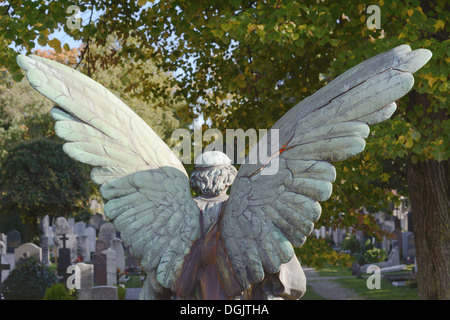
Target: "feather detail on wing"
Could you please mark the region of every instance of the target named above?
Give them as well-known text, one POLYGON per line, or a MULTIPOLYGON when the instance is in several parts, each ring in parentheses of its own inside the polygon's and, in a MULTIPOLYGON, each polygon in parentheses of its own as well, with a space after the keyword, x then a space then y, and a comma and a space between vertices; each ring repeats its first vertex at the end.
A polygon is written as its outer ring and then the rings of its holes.
MULTIPOLYGON (((270 161, 253 164, 243 164, 238 173, 220 221, 220 229, 230 262, 243 289, 247 289, 251 284, 262 281, 266 272, 275 273, 279 271, 281 264, 288 262, 294 254, 293 246, 300 247, 312 231, 321 213, 320 201, 325 201, 330 197, 336 169, 329 162, 344 160, 363 151, 369 132, 369 125, 387 120, 394 112, 396 108, 395 101, 403 96, 412 88, 414 81, 412 74, 423 66, 431 58, 431 52, 424 49, 412 51, 408 45, 402 45, 365 61, 346 72, 291 109, 269 130, 266 141, 269 146, 276 145, 273 139, 278 139, 279 150, 272 150, 270 161), (274 167, 277 169, 275 174, 269 173, 274 167)), ((254 149, 249 152, 254 155, 254 149)))
POLYGON ((147 271, 154 272, 161 285, 171 289, 181 271, 184 257, 189 253, 190 246, 200 235, 198 218, 199 209, 191 197, 188 176, 182 164, 170 149, 146 123, 106 88, 88 77, 75 70, 56 62, 33 55, 28 56, 20 55, 16 58, 19 65, 27 71, 26 76, 31 86, 58 105, 50 111, 56 121, 55 130, 57 135, 67 141, 63 147, 64 151, 75 160, 95 166, 91 172, 91 179, 101 186, 101 192, 105 199, 109 200, 105 206, 105 213, 107 217, 114 220, 114 225, 122 234, 125 242, 131 245, 133 254, 140 258, 142 264, 147 271))

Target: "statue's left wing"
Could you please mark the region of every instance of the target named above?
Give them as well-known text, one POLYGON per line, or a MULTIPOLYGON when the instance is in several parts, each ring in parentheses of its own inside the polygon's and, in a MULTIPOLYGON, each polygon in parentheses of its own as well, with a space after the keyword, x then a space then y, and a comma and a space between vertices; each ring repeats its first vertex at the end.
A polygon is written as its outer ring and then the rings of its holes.
POLYGON ((251 284, 262 281, 266 272, 275 273, 279 271, 281 264, 286 263, 294 256, 293 246, 300 247, 311 232, 321 213, 321 207, 318 201, 325 201, 330 197, 336 169, 330 162, 344 160, 363 151, 369 132, 369 125, 381 122, 389 118, 396 109, 395 101, 401 98, 412 88, 414 81, 412 74, 423 66, 431 57, 430 51, 422 49, 412 51, 408 45, 402 45, 365 61, 349 70, 291 109, 273 126, 267 141, 268 147, 259 149, 271 151, 271 158, 264 163, 255 156, 254 148, 249 152, 259 163, 249 164, 249 156, 241 167, 231 189, 230 196, 220 220, 220 232, 227 256, 242 290, 248 289, 251 284), (279 139, 279 149, 272 150, 274 139, 279 139))
POLYGON ((198 220, 199 210, 191 196, 188 176, 182 164, 170 149, 144 121, 118 98, 97 82, 75 70, 56 62, 34 55, 27 56, 19 55, 17 59, 19 65, 27 71, 26 76, 31 86, 58 105, 51 110, 52 116, 56 119, 55 130, 57 135, 67 141, 62 148, 68 155, 76 160, 94 166, 91 172, 91 179, 101 186, 100 190, 104 198, 108 200, 104 209, 106 215, 120 232, 125 243, 129 244, 134 255, 141 259, 141 265, 162 285, 167 288, 173 288, 182 268, 184 258, 189 252, 192 244, 201 234, 198 220))

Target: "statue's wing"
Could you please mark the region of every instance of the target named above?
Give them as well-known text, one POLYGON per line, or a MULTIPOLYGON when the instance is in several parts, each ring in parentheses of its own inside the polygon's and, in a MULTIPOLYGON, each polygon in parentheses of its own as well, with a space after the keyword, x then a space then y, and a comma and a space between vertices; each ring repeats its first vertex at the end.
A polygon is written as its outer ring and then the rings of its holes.
MULTIPOLYGON (((344 160, 363 151, 369 132, 369 125, 381 122, 389 118, 396 109, 395 101, 403 96, 412 88, 414 81, 412 74, 423 66, 431 58, 431 52, 423 49, 412 51, 408 45, 402 45, 372 58, 352 68, 294 107, 281 118, 271 129, 278 129, 279 139, 279 149, 272 151, 272 159, 266 163, 243 164, 240 169, 231 189, 230 196, 220 220, 220 230, 229 261, 243 290, 264 278, 265 272, 274 273, 280 270, 280 265, 289 261, 294 255, 293 246, 300 247, 312 230, 321 213, 321 207, 318 201, 325 201, 330 197, 336 169, 329 162, 344 160), (272 174, 268 171, 275 169, 278 161, 278 173, 272 174)), ((274 131, 268 137, 268 151, 274 143, 274 131)))
POLYGON ((91 179, 101 186, 100 190, 104 198, 109 200, 106 204, 104 210, 108 218, 114 219, 114 225, 121 233, 123 240, 130 245, 132 253, 141 259, 141 265, 148 271, 154 273, 157 279, 164 287, 171 288, 181 271, 184 257, 200 234, 198 218, 199 210, 191 196, 188 176, 182 164, 171 150, 145 122, 119 99, 104 87, 90 78, 73 69, 56 62, 33 55, 27 56, 19 55, 17 59, 19 65, 27 71, 26 76, 32 87, 57 104, 50 113, 56 119, 55 130, 56 134, 67 141, 64 145, 64 151, 71 157, 81 162, 95 166, 91 172, 91 179))

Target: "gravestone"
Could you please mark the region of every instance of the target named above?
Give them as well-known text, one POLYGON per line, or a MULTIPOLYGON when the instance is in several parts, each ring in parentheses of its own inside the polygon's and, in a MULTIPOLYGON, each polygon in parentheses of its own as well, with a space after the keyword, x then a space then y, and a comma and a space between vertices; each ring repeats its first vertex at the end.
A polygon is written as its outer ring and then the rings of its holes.
POLYGON ((3 260, 3 256, 0 252, 0 301, 4 299, 2 291, 2 283, 7 276, 8 275, 3 273, 6 272, 4 273, 8 272, 8 274, 10 269, 11 271, 11 265, 7 263, 7 262, 3 260))
POLYGON ((96 286, 95 288, 94 286, 90 292, 90 300, 118 300, 118 290, 117 286, 96 286))
POLYGON ((95 265, 82 263, 78 263, 75 265, 79 268, 80 274, 80 286, 77 292, 78 300, 118 300, 118 296, 117 287, 111 286, 107 286, 103 285, 94 287, 94 283, 95 265))
POLYGON ((130 250, 130 247, 127 247, 126 250, 126 266, 127 270, 133 270, 139 267, 140 265, 139 259, 132 254, 130 250))
POLYGON ((108 247, 107 243, 101 240, 97 240, 95 244, 95 251, 96 253, 100 253, 108 248, 108 247))
POLYGON ((47 266, 50 265, 50 261, 49 242, 49 237, 44 235, 41 239, 42 258, 42 263, 47 266))
POLYGON ((7 247, 5 242, 1 240, 0 241, 0 254, 4 255, 5 254, 7 253, 7 247))
POLYGON ((68 221, 67 219, 70 228, 71 230, 70 234, 71 233, 75 233, 75 219, 73 218, 68 218, 68 221))
POLYGON ((60 238, 60 240, 62 244, 62 248, 59 248, 58 253, 58 263, 57 270, 59 275, 62 276, 67 277, 67 269, 71 264, 71 251, 70 249, 66 247, 66 242, 68 239, 64 233, 60 238))
POLYGON ((114 238, 111 242, 110 248, 114 250, 116 253, 116 268, 120 270, 119 271, 123 273, 125 270, 125 257, 122 240, 118 238, 114 238))
POLYGON ((15 266, 25 263, 28 259, 32 258, 36 259, 37 262, 41 263, 42 261, 42 249, 36 245, 32 243, 26 243, 16 248, 14 252, 15 260, 15 266))
MULTIPOLYGON (((55 222, 54 229, 54 233, 58 236, 64 234, 68 234, 72 233, 72 231, 68 222, 64 217, 58 217, 55 222)), ((57 238, 59 241, 58 237, 57 238)))
POLYGON ((88 236, 89 238, 90 248, 90 252, 95 252, 96 235, 96 231, 94 227, 92 226, 88 226, 85 230, 85 236, 88 236))
MULTIPOLYGON (((66 241, 65 248, 69 249, 70 253, 70 260, 75 261, 77 257, 78 252, 77 251, 78 247, 77 246, 77 235, 72 233, 68 233, 70 234, 64 234, 65 238, 66 236, 66 241)), ((57 245, 58 249, 64 248, 63 247, 63 245, 61 241, 61 235, 58 236, 59 242, 58 240, 57 245)), ((59 249, 58 251, 58 257, 59 255, 59 249)))
POLYGON ((106 255, 106 264, 107 282, 107 286, 113 286, 117 284, 117 275, 116 258, 116 254, 115 250, 109 248, 105 250, 102 253, 106 255))
POLYGON ((84 262, 90 262, 91 245, 90 240, 88 236, 79 236, 77 239, 77 251, 79 255, 80 256, 81 256, 84 262))
POLYGON ((94 265, 94 285, 107 285, 107 257, 105 254, 101 253, 96 253, 91 256, 93 267, 94 265))
POLYGON ((77 292, 78 300, 90 300, 90 291, 92 290, 94 281, 94 265, 90 264, 82 263, 78 263, 75 265, 79 268, 80 272, 80 286, 77 292))
POLYGON ((7 253, 14 253, 15 249, 21 245, 21 236, 20 232, 16 230, 13 230, 6 233, 7 241, 7 253))
MULTIPOLYGON (((4 233, 0 233, 0 241, 4 242, 6 246, 7 241, 7 237, 4 233)), ((6 248, 5 246, 5 250, 6 252, 6 248)))
POLYGON ((110 222, 106 222, 101 225, 98 238, 103 241, 108 245, 108 248, 110 245, 110 241, 114 239, 116 235, 116 231, 112 223, 110 222))
POLYGON ((403 256, 406 260, 407 258, 414 259, 415 257, 415 249, 414 234, 411 232, 404 232, 402 235, 403 256))
POLYGON ((80 222, 75 223, 74 228, 74 233, 77 234, 78 237, 81 237, 85 235, 86 225, 85 223, 80 221, 80 222))
POLYGON ((104 217, 102 214, 96 214, 91 218, 90 223, 90 224, 94 226, 95 230, 100 230, 101 225, 105 222, 104 217))
POLYGON ((326 228, 325 226, 321 226, 320 231, 320 237, 322 238, 326 238, 326 228))

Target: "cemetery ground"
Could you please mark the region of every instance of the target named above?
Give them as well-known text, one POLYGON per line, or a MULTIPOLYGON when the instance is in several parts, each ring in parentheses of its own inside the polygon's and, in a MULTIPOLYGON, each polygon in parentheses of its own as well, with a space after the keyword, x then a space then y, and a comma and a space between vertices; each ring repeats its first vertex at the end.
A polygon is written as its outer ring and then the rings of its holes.
POLYGON ((409 273, 414 266, 407 266, 406 270, 388 273, 381 275, 380 284, 380 289, 369 289, 366 282, 371 274, 363 274, 359 277, 352 275, 352 271, 347 268, 328 266, 316 270, 312 268, 303 267, 307 278, 307 291, 301 300, 418 300, 418 295, 417 286, 414 281, 410 281, 399 286, 394 282, 387 280, 388 277, 409 273))
MULTIPOLYGON (((307 279, 307 291, 301 300, 399 300, 418 300, 418 292, 413 282, 400 286, 395 286, 382 275, 380 283, 380 289, 368 289, 366 283, 370 274, 362 274, 360 278, 356 277, 348 268, 330 266, 316 270, 305 266, 304 269, 307 279)), ((141 280, 139 275, 131 275, 125 285, 127 289, 127 295, 125 300, 133 300, 138 299, 139 293, 141 286, 141 280)), ((389 273, 385 275, 403 274, 405 271, 410 273, 412 266, 408 266, 407 270, 389 273)))
MULTIPOLYGON (((122 241, 110 222, 104 220, 102 215, 96 214, 89 224, 59 217, 51 226, 47 217, 42 220, 42 235, 39 246, 32 243, 22 243, 20 231, 14 230, 0 235, 1 282, 6 285, 5 279, 17 287, 17 299, 26 298, 27 293, 23 291, 22 281, 32 285, 38 281, 42 297, 46 293, 47 283, 40 283, 40 278, 35 271, 24 277, 22 268, 15 273, 14 280, 9 279, 8 274, 29 260, 34 259, 48 269, 50 273, 58 276, 63 291, 67 291, 65 277, 70 277, 73 284, 78 283, 80 287, 76 291, 76 297, 80 300, 138 300, 144 278, 139 261, 131 253, 128 246, 123 245, 122 241), (73 270, 66 271, 76 265, 80 273, 78 280, 73 270)), ((374 247, 369 250, 368 239, 353 237, 344 237, 344 233, 330 230, 323 232, 322 228, 317 236, 323 233, 341 246, 336 246, 336 250, 349 248, 355 251, 355 263, 350 269, 328 266, 316 270, 303 265, 307 281, 307 291, 301 300, 418 300, 418 295, 415 282, 410 280, 414 266, 410 264, 413 260, 405 258, 414 254, 411 232, 404 232, 397 237, 405 241, 392 240, 391 243, 386 239, 378 245, 390 250, 383 255, 378 258, 388 260, 380 262, 371 261, 380 267, 380 288, 369 289, 367 283, 371 273, 365 272, 371 263, 360 265, 356 262, 365 263, 369 261, 356 259, 362 255, 362 243, 364 243, 365 253, 380 249, 374 247), (401 288, 392 284, 402 284, 401 288)), ((58 288, 54 288, 51 300, 62 300, 57 298, 58 288)), ((58 292, 64 296, 66 292, 58 292)), ((30 270, 37 270, 34 266, 30 270)))

